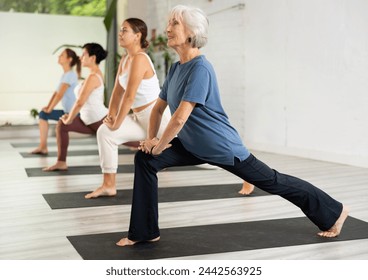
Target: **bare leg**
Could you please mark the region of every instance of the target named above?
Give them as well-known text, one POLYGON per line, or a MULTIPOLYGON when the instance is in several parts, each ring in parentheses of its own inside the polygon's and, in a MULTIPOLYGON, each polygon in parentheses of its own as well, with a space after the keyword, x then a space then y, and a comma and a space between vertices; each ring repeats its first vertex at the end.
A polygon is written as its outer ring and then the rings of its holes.
POLYGON ((90 193, 86 195, 85 196, 86 199, 97 198, 101 196, 115 196, 117 192, 116 189, 116 173, 104 173, 103 176, 103 182, 102 186, 101 186, 91 193, 90 193))
POLYGON ((43 171, 66 171, 68 168, 67 164, 65 160, 60 160, 61 148, 61 137, 59 129, 60 124, 61 126, 61 122, 60 120, 58 124, 56 127, 56 135, 58 147, 58 158, 57 162, 54 165, 44 168, 43 171))
POLYGON ((139 141, 133 141, 129 142, 123 143, 123 145, 128 147, 129 149, 133 151, 137 151, 139 146, 139 141))
POLYGON ((68 170, 68 167, 65 161, 57 161, 56 164, 53 165, 45 168, 44 167, 43 171, 64 171, 68 170))
POLYGON ((48 126, 48 121, 41 119, 39 121, 40 143, 38 147, 30 153, 35 154, 46 154, 48 153, 47 142, 48 132, 49 124, 48 126))
MULTIPOLYGON (((122 238, 121 240, 116 243, 116 245, 122 247, 127 246, 131 246, 137 243, 137 241, 133 241, 128 239, 129 238, 122 238)), ((146 241, 148 242, 156 242, 160 240, 160 237, 158 237, 151 240, 146 241)))
POLYGON ((243 181, 243 185, 241 190, 237 193, 244 195, 248 195, 252 193, 254 189, 254 185, 251 184, 245 181, 243 181))
POLYGON ((347 217, 348 217, 349 211, 348 207, 344 206, 342 212, 340 216, 337 220, 336 222, 329 230, 317 233, 320 236, 329 238, 336 237, 340 234, 342 227, 347 217))

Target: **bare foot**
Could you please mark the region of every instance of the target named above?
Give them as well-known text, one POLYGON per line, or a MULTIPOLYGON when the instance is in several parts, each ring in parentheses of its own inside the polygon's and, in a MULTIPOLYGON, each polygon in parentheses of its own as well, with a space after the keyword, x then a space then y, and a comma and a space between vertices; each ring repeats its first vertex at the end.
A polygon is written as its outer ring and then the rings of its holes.
POLYGON ((330 238, 339 236, 340 233, 343 225, 347 217, 348 217, 349 211, 348 207, 344 206, 343 205, 343 209, 339 217, 336 222, 329 230, 321 232, 318 233, 319 236, 330 238))
POLYGON ((209 163, 206 163, 198 165, 199 168, 207 169, 211 170, 216 169, 221 169, 217 166, 208 164, 209 163))
POLYGON ((94 191, 86 195, 85 196, 86 199, 96 198, 106 196, 115 196, 117 192, 115 187, 107 187, 101 186, 94 191))
POLYGON ((116 245, 121 247, 126 246, 131 246, 137 243, 136 241, 132 241, 127 238, 122 238, 121 240, 116 243, 116 245))
POLYGON ((242 189, 237 193, 244 195, 248 195, 252 193, 254 189, 254 185, 251 184, 245 181, 243 183, 242 189))
POLYGON ((48 172, 49 171, 66 171, 68 170, 68 166, 67 166, 66 162, 64 162, 58 161, 57 163, 49 167, 47 167, 41 170, 48 172))
MULTIPOLYGON (((133 241, 129 239, 126 237, 127 238, 122 238, 121 240, 116 243, 116 245, 122 247, 127 246, 131 246, 137 243, 139 241, 133 241)), ((156 242, 160 240, 160 236, 151 240, 146 241, 148 242, 156 242)))
POLYGON ((33 154, 46 155, 48 154, 48 150, 46 149, 37 148, 29 153, 33 154))

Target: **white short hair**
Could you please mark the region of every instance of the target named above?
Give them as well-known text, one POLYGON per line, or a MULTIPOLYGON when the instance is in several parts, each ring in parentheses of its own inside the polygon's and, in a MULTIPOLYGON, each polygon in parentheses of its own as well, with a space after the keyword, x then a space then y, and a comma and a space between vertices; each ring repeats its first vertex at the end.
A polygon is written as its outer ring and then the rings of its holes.
POLYGON ((170 11, 169 15, 169 19, 175 18, 181 21, 189 30, 192 34, 191 37, 191 41, 192 47, 200 48, 205 46, 208 40, 208 31, 209 21, 205 13, 201 9, 182 5, 177 5, 170 11))

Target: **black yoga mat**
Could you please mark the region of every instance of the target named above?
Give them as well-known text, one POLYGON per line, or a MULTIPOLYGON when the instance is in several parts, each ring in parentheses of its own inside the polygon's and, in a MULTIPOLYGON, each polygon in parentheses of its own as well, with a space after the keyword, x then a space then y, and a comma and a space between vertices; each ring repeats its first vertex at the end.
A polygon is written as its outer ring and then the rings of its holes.
MULTIPOLYGON (((230 198, 245 197, 237 193, 242 188, 242 184, 224 184, 220 185, 190 186, 164 188, 159 188, 159 203, 166 202, 186 201, 230 198)), ((70 208, 91 207, 102 206, 125 205, 131 204, 132 194, 132 190, 118 190, 116 197, 100 197, 96 199, 85 199, 84 197, 87 192, 59 193, 43 194, 43 196, 49 205, 51 209, 63 209, 70 208)), ((268 195, 268 193, 256 188, 255 188, 253 193, 248 196, 259 196, 268 195)))
MULTIPOLYGON (((73 139, 73 141, 70 141, 70 145, 90 145, 97 144, 97 142, 96 138, 91 138, 93 139, 80 139, 82 140, 73 139)), ((23 143, 9 143, 11 144, 13 148, 17 148, 30 147, 36 148, 38 146, 38 142, 25 142, 23 143)), ((52 142, 48 143, 48 146, 53 146, 53 147, 57 146, 57 143, 55 142, 52 142)))
POLYGON ((349 216, 344 225, 342 232, 338 238, 325 238, 317 236, 318 228, 305 217, 299 218, 293 218, 236 223, 199 226, 161 229, 161 241, 152 243, 146 242, 126 247, 119 247, 114 244, 123 237, 127 236, 127 232, 120 232, 75 236, 67 236, 68 239, 84 260, 133 260, 156 259, 231 252, 261 249, 322 243, 335 242, 368 238, 368 223, 349 216))
MULTIPOLYGON (((71 166, 65 171, 42 171, 42 168, 25 168, 28 177, 56 176, 65 175, 82 175, 101 174, 101 166, 71 166)), ((186 171, 201 170, 205 169, 195 166, 181 166, 179 167, 171 167, 164 170, 163 172, 170 171, 186 171)), ((119 165, 117 173, 134 173, 134 165, 119 165)))
MULTIPOLYGON (((85 156, 94 155, 98 156, 99 154, 98 150, 74 150, 72 151, 68 151, 67 157, 68 156, 85 156)), ((42 154, 33 154, 25 152, 21 152, 20 154, 23 158, 27 158, 46 157, 57 157, 57 152, 50 152, 46 155, 42 154)), ((120 155, 129 154, 133 154, 137 151, 133 151, 125 148, 126 149, 118 149, 118 154, 120 155)))

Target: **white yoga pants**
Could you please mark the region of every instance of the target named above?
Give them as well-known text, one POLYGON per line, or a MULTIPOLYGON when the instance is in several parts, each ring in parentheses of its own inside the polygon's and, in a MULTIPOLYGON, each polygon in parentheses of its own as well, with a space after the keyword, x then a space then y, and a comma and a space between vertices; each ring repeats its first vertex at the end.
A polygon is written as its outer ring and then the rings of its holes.
MULTIPOLYGON (((155 104, 155 102, 140 112, 127 115, 122 124, 117 130, 113 131, 108 128, 105 124, 102 124, 97 131, 97 138, 101 168, 103 173, 116 173, 118 166, 118 146, 124 143, 132 141, 140 141, 146 139, 149 122, 150 114, 155 104)), ((162 118, 161 125, 157 137, 160 137, 165 129, 170 119, 170 114, 168 110, 166 110, 162 118)))

